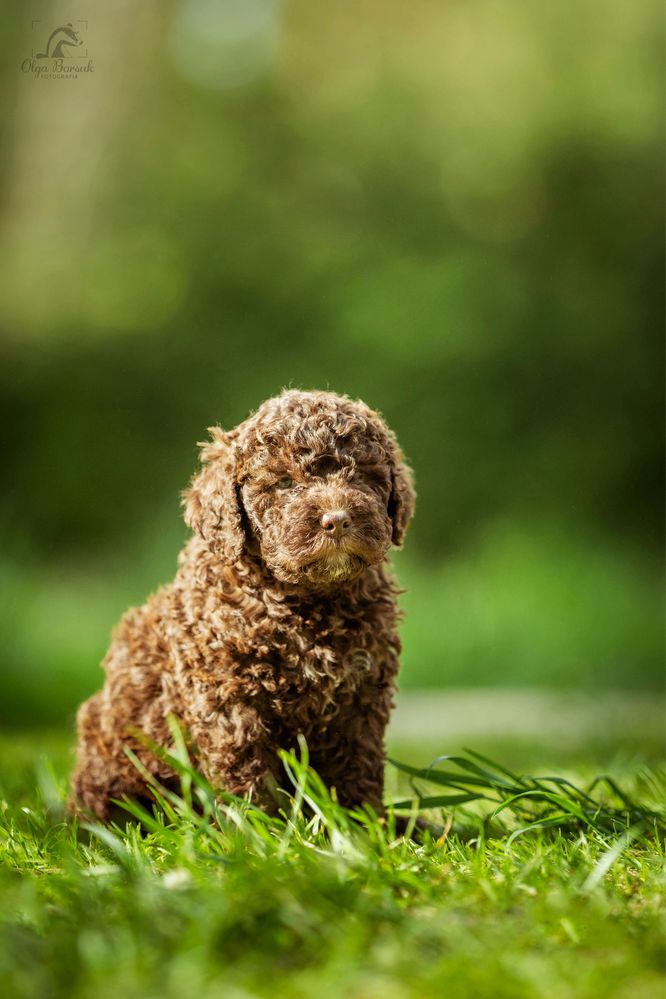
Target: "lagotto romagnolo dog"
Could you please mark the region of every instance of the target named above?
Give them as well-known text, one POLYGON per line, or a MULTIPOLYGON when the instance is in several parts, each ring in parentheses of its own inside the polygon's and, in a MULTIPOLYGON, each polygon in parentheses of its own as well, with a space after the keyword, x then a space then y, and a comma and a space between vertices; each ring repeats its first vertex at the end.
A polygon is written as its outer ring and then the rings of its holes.
POLYGON ((401 545, 415 504, 412 478, 396 439, 379 415, 363 403, 330 392, 289 390, 266 402, 235 430, 210 429, 211 440, 200 446, 202 466, 184 495, 185 520, 194 533, 181 554, 177 576, 140 607, 128 611, 117 628, 103 665, 107 675, 103 689, 82 705, 78 715, 78 746, 71 811, 89 810, 106 820, 112 799, 146 796, 146 782, 124 751, 129 746, 158 781, 178 788, 174 773, 136 736, 139 731, 163 747, 171 744, 167 717, 174 714, 193 742, 197 766, 214 787, 249 797, 263 808, 275 808, 274 788, 285 782, 278 751, 294 747, 301 733, 308 742, 311 764, 347 807, 367 804, 382 812, 385 731, 393 699, 400 647, 397 631, 396 587, 385 565, 390 546, 401 545))

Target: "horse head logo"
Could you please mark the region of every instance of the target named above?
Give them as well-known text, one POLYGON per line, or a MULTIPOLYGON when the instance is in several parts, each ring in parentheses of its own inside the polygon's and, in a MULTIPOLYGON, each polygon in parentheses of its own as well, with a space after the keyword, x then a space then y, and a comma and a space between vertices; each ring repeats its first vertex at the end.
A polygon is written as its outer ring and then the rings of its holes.
POLYGON ((56 28, 50 35, 46 47, 46 52, 36 54, 36 59, 53 58, 66 58, 66 53, 63 47, 69 47, 74 48, 82 45, 83 43, 79 36, 78 32, 74 29, 71 23, 56 28))

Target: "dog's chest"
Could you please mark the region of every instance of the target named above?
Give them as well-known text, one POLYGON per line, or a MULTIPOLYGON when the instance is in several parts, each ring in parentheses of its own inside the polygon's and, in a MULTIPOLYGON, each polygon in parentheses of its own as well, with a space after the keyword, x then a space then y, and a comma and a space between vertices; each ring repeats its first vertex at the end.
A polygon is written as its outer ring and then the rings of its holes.
POLYGON ((192 600, 186 622, 173 637, 172 659, 183 682, 195 686, 216 711, 223 711, 235 700, 250 704, 263 716, 283 721, 286 726, 304 730, 324 724, 353 707, 360 689, 387 683, 387 674, 395 667, 397 647, 394 604, 380 593, 372 593, 376 599, 356 599, 331 605, 324 602, 305 608, 263 594, 263 599, 225 599, 209 590, 198 605, 192 600))
POLYGON ((354 619, 341 615, 313 615, 267 625, 265 638, 258 656, 246 660, 247 679, 261 697, 271 712, 290 722, 306 725, 328 721, 337 715, 344 706, 351 704, 358 688, 380 674, 383 650, 371 625, 362 615, 354 619))

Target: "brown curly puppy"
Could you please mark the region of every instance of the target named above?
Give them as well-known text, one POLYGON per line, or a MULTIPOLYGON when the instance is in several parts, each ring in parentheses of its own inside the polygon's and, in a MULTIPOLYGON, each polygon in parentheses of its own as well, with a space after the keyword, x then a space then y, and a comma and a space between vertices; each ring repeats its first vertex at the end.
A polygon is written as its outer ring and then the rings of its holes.
POLYGON ((211 441, 201 445, 203 467, 184 494, 185 520, 195 533, 180 556, 176 579, 122 619, 103 665, 107 674, 104 688, 81 706, 78 716, 79 739, 71 809, 88 809, 107 819, 111 798, 146 795, 145 783, 123 750, 129 745, 152 774, 170 786, 177 786, 173 773, 134 737, 139 730, 164 747, 171 743, 166 719, 170 713, 179 718, 197 747, 198 765, 211 784, 248 797, 265 808, 275 807, 270 787, 279 786, 282 771, 277 750, 295 746, 299 732, 307 739, 312 765, 347 807, 365 803, 382 810, 385 729, 392 704, 400 645, 396 629, 396 588, 384 564, 390 545, 401 545, 415 503, 411 476, 395 438, 379 416, 364 404, 330 392, 289 390, 268 401, 234 431, 210 428, 211 441))

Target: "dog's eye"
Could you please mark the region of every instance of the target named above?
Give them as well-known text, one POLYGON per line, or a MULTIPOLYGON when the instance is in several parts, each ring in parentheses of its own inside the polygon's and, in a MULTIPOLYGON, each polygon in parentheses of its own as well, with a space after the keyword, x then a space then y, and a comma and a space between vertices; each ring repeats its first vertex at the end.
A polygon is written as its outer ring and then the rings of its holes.
POLYGON ((288 489, 294 486, 294 480, 288 476, 284 476, 275 483, 276 488, 281 489, 288 489))
POLYGON ((366 481, 370 486, 387 487, 389 483, 389 479, 387 471, 383 468, 379 466, 364 466, 356 469, 356 476, 362 481, 366 481))

